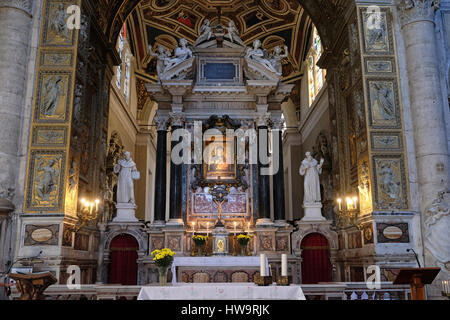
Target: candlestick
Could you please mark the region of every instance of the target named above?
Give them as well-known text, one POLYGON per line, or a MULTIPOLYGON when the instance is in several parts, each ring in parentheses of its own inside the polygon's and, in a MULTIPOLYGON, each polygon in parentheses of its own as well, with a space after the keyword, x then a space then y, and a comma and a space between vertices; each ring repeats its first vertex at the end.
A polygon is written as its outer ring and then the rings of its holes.
POLYGON ((260 257, 260 276, 267 276, 266 263, 266 254, 261 254, 260 257))
POLYGON ((287 262, 288 262, 287 258, 287 254, 282 254, 282 258, 281 263, 282 268, 281 275, 284 276, 288 276, 288 267, 287 262))

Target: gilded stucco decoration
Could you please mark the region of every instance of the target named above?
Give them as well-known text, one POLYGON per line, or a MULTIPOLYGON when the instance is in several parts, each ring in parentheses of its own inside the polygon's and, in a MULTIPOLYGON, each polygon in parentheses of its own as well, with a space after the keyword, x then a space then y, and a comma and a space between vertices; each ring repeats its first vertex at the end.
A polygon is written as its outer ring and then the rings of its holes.
POLYGON ((65 212, 66 206, 71 207, 70 211, 76 210, 76 186, 74 172, 74 161, 69 156, 69 138, 71 134, 71 123, 73 99, 73 91, 78 33, 68 29, 66 21, 68 17, 67 9, 70 5, 77 4, 79 1, 57 0, 44 0, 42 8, 42 18, 41 34, 34 100, 34 108, 30 139, 30 148, 28 160, 28 172, 24 211, 44 213, 49 212, 65 212))
POLYGON ((409 210, 409 193, 407 176, 406 153, 404 146, 404 141, 402 109, 397 66, 397 59, 395 51, 391 8, 387 6, 381 6, 380 11, 375 13, 378 23, 374 23, 374 15, 367 6, 358 6, 358 13, 361 42, 363 79, 366 105, 369 155, 368 170, 360 168, 359 173, 359 190, 363 200, 361 204, 372 196, 373 210, 409 210), (371 194, 367 194, 367 188, 370 184, 371 194), (371 178, 367 182, 367 174, 371 178))

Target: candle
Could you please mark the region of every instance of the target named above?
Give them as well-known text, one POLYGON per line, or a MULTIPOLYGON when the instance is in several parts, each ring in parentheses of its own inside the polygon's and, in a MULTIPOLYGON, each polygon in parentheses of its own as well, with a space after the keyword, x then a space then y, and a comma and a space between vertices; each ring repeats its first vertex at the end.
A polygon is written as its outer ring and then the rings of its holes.
POLYGON ((287 254, 282 254, 281 267, 282 267, 281 274, 283 277, 288 276, 288 263, 287 254))
POLYGON ((250 222, 248 222, 248 232, 250 232, 250 222))
POLYGON ((266 267, 266 256, 265 254, 261 254, 260 257, 260 276, 264 276, 268 275, 265 273, 267 272, 266 267))
POLYGON ((342 199, 338 198, 340 199, 337 199, 340 212, 341 210, 342 212, 342 199))
POLYGON ((236 236, 237 230, 236 232, 237 222, 234 222, 234 233, 236 236))
POLYGON ((196 225, 195 221, 193 222, 192 223, 192 227, 195 232, 195 223, 196 225))
POLYGON ((209 224, 211 223, 207 222, 207 235, 209 232, 209 224))
POLYGON ((449 281, 442 281, 442 289, 443 293, 448 294, 450 293, 450 285, 449 281))

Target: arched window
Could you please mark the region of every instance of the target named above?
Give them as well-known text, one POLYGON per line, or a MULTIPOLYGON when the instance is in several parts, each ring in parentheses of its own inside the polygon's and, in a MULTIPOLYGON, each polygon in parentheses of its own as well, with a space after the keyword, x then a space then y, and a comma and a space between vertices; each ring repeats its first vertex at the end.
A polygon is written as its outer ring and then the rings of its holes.
POLYGON ((312 45, 307 55, 308 81, 309 103, 310 107, 323 86, 325 80, 326 70, 319 68, 317 65, 323 51, 321 40, 318 33, 316 28, 313 26, 313 38, 312 45))
POLYGON ((118 40, 117 49, 122 62, 116 69, 116 77, 115 82, 116 86, 124 96, 127 103, 129 102, 130 90, 131 64, 131 52, 129 47, 128 36, 126 25, 124 25, 121 30, 118 40))

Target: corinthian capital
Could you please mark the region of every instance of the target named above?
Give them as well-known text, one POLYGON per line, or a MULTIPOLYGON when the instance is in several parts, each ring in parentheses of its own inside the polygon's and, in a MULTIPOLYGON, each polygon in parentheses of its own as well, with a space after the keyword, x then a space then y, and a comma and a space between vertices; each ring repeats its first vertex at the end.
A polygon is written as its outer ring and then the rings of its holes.
POLYGON ((169 117, 166 115, 157 115, 154 119, 154 121, 157 127, 157 131, 166 131, 168 127, 169 121, 169 117))
POLYGON ((396 0, 397 9, 398 11, 401 24, 403 26, 409 23, 424 20, 429 20, 434 21, 434 15, 435 11, 439 9, 440 4, 440 0, 396 0))
POLYGON ((255 120, 257 127, 263 127, 268 126, 268 125, 270 118, 270 113, 259 113, 255 115, 255 120))
POLYGON ((172 127, 174 126, 183 127, 185 119, 185 114, 182 112, 171 112, 173 113, 169 113, 172 127))
POLYGON ((3 7, 9 7, 14 8, 25 11, 27 13, 30 15, 31 15, 32 7, 32 0, 0 0, 0 8, 3 7))

